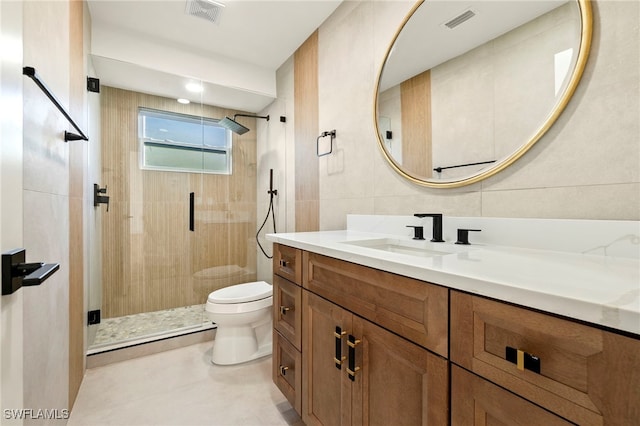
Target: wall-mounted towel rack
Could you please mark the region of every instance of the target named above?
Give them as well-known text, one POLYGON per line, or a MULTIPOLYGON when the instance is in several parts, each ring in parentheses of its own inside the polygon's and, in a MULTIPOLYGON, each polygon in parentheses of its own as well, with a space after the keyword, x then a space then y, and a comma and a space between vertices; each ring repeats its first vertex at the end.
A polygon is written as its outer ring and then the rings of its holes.
POLYGON ((439 173, 443 171, 442 170, 454 168, 464 167, 478 165, 494 163, 497 160, 491 160, 489 161, 479 162, 456 165, 443 167, 439 167, 432 169, 435 171, 439 173))
POLYGON ((326 131, 320 134, 317 138, 317 156, 320 157, 331 154, 333 149, 333 141, 336 136, 336 130, 332 130, 330 131, 326 131), (320 139, 329 136, 330 136, 330 150, 321 154, 320 151, 320 139))
POLYGON ((88 141, 88 138, 85 134, 74 121, 69 114, 41 79, 40 79, 34 67, 23 67, 23 75, 30 77, 52 102, 64 116, 79 134, 73 133, 66 131, 64 133, 64 138, 65 142, 79 140, 83 140, 88 141))

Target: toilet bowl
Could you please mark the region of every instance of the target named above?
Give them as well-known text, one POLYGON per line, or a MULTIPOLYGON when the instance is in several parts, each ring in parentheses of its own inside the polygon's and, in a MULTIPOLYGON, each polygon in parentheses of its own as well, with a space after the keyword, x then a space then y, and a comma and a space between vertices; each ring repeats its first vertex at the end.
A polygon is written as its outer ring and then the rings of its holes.
POLYGON ((205 309, 209 319, 217 325, 216 335, 213 344, 212 363, 220 365, 228 365, 241 363, 269 355, 272 351, 272 286, 264 281, 254 282, 234 285, 217 290, 209 294, 205 309))

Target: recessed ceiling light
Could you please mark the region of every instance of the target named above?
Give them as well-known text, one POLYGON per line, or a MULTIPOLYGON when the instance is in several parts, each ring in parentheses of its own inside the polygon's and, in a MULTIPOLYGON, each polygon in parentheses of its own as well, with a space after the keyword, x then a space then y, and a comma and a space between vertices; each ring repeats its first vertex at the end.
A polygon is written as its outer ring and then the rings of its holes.
POLYGON ((178 100, 177 98, 177 102, 181 103, 182 104, 188 104, 191 102, 187 99, 183 98, 179 98, 178 100))
POLYGON ((186 85, 186 89, 191 92, 197 93, 202 92, 203 89, 201 84, 200 83, 192 82, 187 84, 186 85))

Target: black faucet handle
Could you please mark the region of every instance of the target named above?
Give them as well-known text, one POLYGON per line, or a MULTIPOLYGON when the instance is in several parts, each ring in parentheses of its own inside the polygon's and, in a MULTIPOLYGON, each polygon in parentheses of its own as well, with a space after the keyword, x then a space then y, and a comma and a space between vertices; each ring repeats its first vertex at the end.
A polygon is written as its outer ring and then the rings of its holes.
POLYGON ((469 232, 481 232, 481 230, 479 229, 458 229, 457 232, 457 240, 455 244, 466 245, 470 245, 468 238, 469 232))
POLYGON ((422 226, 407 225, 407 227, 412 228, 414 228, 414 235, 413 239, 416 240, 424 240, 424 227, 422 226))
POLYGON ((419 218, 430 217, 435 218, 440 217, 440 219, 443 215, 440 213, 418 213, 414 214, 414 216, 419 218))

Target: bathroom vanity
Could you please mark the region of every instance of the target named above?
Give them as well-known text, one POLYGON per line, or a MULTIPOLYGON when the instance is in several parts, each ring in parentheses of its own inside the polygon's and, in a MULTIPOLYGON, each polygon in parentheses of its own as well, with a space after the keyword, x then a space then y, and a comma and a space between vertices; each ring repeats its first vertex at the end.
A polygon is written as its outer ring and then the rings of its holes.
POLYGON ((436 250, 430 243, 360 232, 337 231, 269 235, 274 244, 274 325, 273 380, 308 425, 369 424, 485 424, 495 421, 505 424, 556 424, 609 425, 638 424, 640 420, 640 311, 637 307, 637 259, 607 259, 601 256, 482 246, 461 248, 447 243, 436 250), (599 278, 608 276, 601 290, 590 288, 589 276, 599 278), (594 320, 592 295, 599 293, 601 307, 594 320), (567 280, 567 271, 577 266, 575 280, 567 280), (549 290, 559 279, 566 281, 566 287, 549 290), (552 272, 557 275, 541 283, 540 277, 552 272), (619 306, 612 306, 611 298, 618 300, 619 306))

